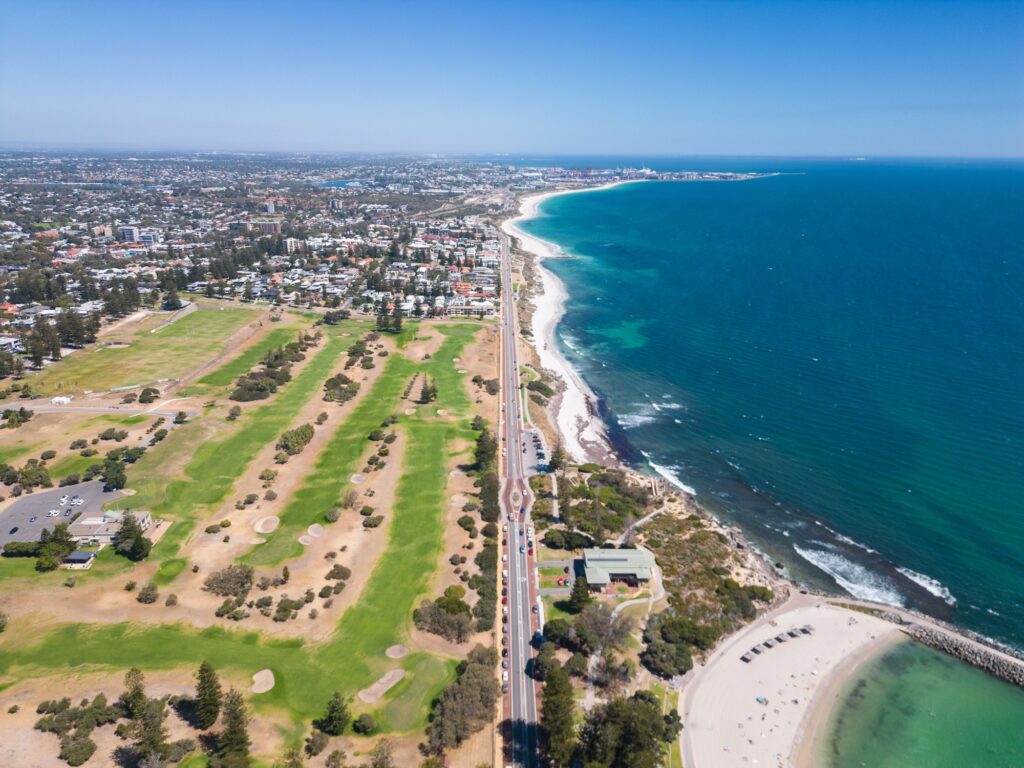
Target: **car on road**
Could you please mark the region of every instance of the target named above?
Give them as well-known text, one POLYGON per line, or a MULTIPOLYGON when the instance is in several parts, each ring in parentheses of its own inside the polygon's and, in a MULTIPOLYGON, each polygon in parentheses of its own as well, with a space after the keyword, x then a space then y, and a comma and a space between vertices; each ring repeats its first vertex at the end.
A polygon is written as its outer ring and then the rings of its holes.
POLYGON ((10 529, 9 534, 9 535, 13 535, 14 534, 19 530, 19 526, 15 526, 10 529))
POLYGON ((519 549, 520 553, 524 553, 526 552, 526 548, 525 545, 520 545, 519 549))
POLYGON ((34 516, 30 518, 29 522, 32 523, 36 522, 38 520, 38 516, 34 516))

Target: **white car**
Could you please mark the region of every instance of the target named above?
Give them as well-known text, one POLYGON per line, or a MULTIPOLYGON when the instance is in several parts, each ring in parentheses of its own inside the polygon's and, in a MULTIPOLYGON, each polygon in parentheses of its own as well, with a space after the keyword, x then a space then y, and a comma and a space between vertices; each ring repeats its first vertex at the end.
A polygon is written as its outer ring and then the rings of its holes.
POLYGON ((508 555, 504 553, 502 558, 503 562, 508 562, 508 555))
POLYGON ((63 495, 62 497, 61 495, 59 502, 61 505, 65 505, 68 501, 68 497, 67 495, 63 495))
POLYGON ((509 676, 507 671, 503 671, 502 674, 502 680, 503 682, 507 682, 509 680, 509 676))
POLYGON ((50 510, 47 514, 48 517, 55 517, 59 515, 59 510, 50 510))

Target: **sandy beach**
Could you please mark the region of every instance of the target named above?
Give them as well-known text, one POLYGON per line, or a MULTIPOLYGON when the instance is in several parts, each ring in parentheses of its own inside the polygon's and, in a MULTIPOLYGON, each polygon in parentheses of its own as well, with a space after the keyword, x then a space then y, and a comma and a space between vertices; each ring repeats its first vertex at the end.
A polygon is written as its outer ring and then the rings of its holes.
POLYGON ((730 637, 686 683, 679 708, 685 725, 682 737, 684 763, 692 768, 760 765, 775 768, 813 765, 811 736, 823 726, 845 680, 856 667, 905 637, 894 625, 876 617, 840 608, 812 595, 798 595, 730 637), (813 635, 799 635, 751 657, 749 664, 740 659, 751 647, 787 631, 805 626, 813 627, 813 635))
POLYGON ((556 337, 556 328, 565 311, 564 306, 567 296, 565 287, 555 274, 542 266, 545 259, 567 257, 556 245, 527 234, 518 226, 519 222, 536 217, 539 207, 544 201, 556 196, 609 189, 623 184, 640 182, 629 181, 612 183, 592 188, 550 191, 524 197, 520 202, 519 215, 504 222, 502 228, 505 233, 518 239, 521 247, 537 257, 537 269, 543 292, 534 295, 535 310, 532 319, 532 332, 535 346, 542 367, 558 376, 564 386, 557 403, 556 425, 563 441, 563 450, 575 462, 594 461, 607 464, 618 464, 618 460, 611 448, 604 426, 597 415, 597 397, 566 359, 559 348, 556 337))

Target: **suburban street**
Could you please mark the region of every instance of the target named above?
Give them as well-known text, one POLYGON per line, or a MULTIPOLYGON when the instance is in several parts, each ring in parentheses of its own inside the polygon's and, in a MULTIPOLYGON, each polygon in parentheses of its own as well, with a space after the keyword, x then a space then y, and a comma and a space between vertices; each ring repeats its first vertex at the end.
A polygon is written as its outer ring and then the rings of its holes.
POLYGON ((508 690, 503 699, 506 727, 505 740, 506 762, 519 768, 532 768, 539 765, 537 687, 529 673, 533 654, 531 643, 534 632, 540 629, 539 615, 532 612, 537 600, 527 540, 531 499, 524 465, 524 445, 529 445, 524 435, 520 396, 515 303, 513 299, 510 242, 503 234, 501 251, 502 277, 502 364, 501 377, 503 418, 500 432, 504 474, 501 497, 504 525, 508 526, 507 536, 508 544, 502 551, 508 560, 501 563, 508 576, 502 585, 508 589, 508 615, 504 616, 508 653, 508 690))

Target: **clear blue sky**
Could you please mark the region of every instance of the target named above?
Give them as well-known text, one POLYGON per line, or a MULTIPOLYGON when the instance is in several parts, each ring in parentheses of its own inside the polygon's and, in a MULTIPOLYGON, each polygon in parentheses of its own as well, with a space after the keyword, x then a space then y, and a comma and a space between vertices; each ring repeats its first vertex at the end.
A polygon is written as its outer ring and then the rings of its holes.
POLYGON ((91 148, 656 154, 1024 156, 1024 2, 578 2, 369 2, 140 0, 136 2, 0 0, 0 145, 91 148))

